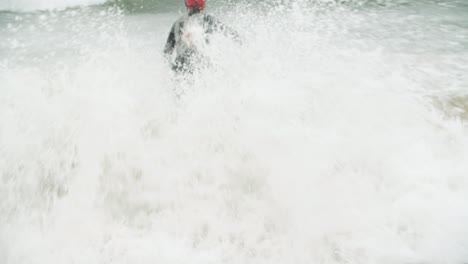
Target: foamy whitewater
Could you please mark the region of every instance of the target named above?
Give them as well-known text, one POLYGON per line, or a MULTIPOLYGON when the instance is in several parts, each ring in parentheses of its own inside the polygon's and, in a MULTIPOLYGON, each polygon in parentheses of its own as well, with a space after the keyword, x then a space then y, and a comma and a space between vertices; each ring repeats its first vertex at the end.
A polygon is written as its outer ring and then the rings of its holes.
POLYGON ((468 6, 465 0, 305 1, 209 1, 207 11, 237 30, 244 38, 241 46, 221 36, 213 36, 207 54, 213 66, 199 69, 191 78, 175 77, 161 53, 172 23, 184 12, 183 1, 131 0, 111 2, 84 0, 26 0, 16 1, 0 0, 0 15, 0 264, 107 264, 233 263, 237 264, 334 263, 392 264, 399 263, 468 263, 468 6))

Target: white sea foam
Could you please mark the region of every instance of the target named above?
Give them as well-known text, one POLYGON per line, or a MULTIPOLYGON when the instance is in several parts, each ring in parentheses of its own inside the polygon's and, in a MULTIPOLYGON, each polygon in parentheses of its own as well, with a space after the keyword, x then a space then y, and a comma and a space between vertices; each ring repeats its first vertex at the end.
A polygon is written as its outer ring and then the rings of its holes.
POLYGON ((15 11, 24 11, 22 12, 41 10, 62 10, 71 7, 84 6, 100 4, 104 3, 108 0, 2 0, 0 3, 0 10, 15 11))
MULTIPOLYGON (((465 121, 446 117, 433 106, 430 99, 447 81, 426 73, 439 62, 435 54, 404 53, 384 45, 389 40, 368 38, 356 30, 364 24, 379 34, 389 29, 365 22, 374 16, 385 22, 385 14, 368 14, 343 10, 318 14, 293 7, 266 14, 243 10, 222 18, 242 33, 246 41, 240 47, 221 37, 212 38, 209 54, 213 67, 199 70, 192 80, 176 80, 160 54, 173 17, 166 15, 121 16, 111 12, 76 28, 76 16, 43 19, 49 28, 62 28, 53 43, 61 43, 44 50, 28 43, 23 59, 9 57, 0 63, 0 172, 0 262, 8 264, 33 263, 419 263, 461 263, 468 260, 468 206, 468 139, 465 121)), ((20 39, 32 29, 26 25, 12 25, 11 39, 20 39)), ((446 75, 463 78, 455 67, 446 69, 446 75)), ((455 59, 446 65, 458 65, 455 59)))

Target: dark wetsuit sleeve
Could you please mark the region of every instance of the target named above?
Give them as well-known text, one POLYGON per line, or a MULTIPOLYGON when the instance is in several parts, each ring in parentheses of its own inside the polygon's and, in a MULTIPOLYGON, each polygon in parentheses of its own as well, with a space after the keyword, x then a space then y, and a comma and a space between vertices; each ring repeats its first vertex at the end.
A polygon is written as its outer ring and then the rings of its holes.
POLYGON ((220 32, 227 36, 232 37, 237 40, 239 41, 241 40, 240 36, 237 31, 227 26, 220 21, 216 18, 210 15, 205 15, 204 20, 206 24, 207 28, 207 33, 220 32))
POLYGON ((164 49, 164 53, 167 54, 172 54, 173 50, 175 46, 175 35, 174 31, 175 29, 175 25, 173 25, 170 32, 164 49))

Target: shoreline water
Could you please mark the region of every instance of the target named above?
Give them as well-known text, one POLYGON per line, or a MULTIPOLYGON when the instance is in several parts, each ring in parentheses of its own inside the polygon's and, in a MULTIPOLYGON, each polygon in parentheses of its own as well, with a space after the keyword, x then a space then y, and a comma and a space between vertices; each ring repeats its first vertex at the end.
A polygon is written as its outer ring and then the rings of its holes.
POLYGON ((468 18, 463 17, 464 1, 389 1, 312 4, 308 1, 277 1, 281 4, 216 1, 207 10, 241 33, 246 41, 240 46, 221 36, 213 36, 207 53, 214 66, 196 72, 191 82, 178 82, 161 54, 169 29, 184 8, 174 3, 158 11, 166 2, 127 1, 120 3, 53 11, 0 13, 0 151, 0 263, 209 263, 467 263, 468 136, 467 59, 468 18))

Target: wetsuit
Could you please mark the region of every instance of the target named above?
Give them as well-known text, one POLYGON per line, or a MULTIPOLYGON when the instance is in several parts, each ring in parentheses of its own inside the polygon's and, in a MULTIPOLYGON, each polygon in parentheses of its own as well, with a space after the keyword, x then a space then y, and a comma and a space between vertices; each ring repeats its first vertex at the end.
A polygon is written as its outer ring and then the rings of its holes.
POLYGON ((176 53, 176 57, 172 67, 176 72, 192 72, 195 65, 203 63, 207 61, 203 56, 202 49, 208 42, 208 35, 214 32, 220 32, 235 39, 239 40, 239 36, 237 32, 228 27, 212 16, 198 12, 199 13, 190 14, 182 17, 177 20, 172 27, 165 46, 164 53, 169 56, 172 54, 175 48, 176 53))

